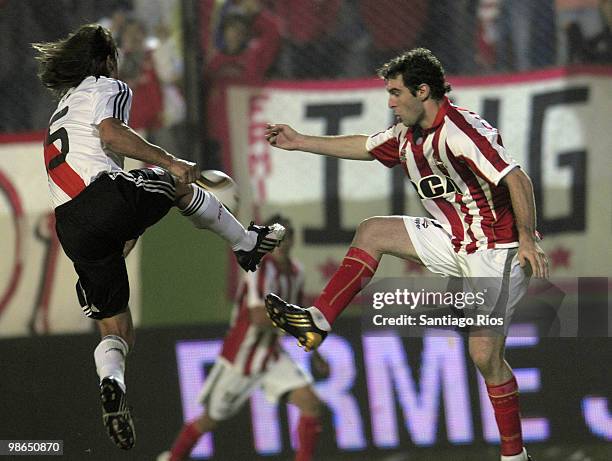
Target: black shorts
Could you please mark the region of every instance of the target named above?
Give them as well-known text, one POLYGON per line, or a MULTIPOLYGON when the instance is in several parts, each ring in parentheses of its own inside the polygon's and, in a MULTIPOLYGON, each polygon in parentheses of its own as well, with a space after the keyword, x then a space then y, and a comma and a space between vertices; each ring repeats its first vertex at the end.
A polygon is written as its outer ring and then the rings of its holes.
POLYGON ((66 254, 72 261, 79 278, 76 288, 79 301, 86 315, 95 319, 110 317, 126 310, 129 298, 129 282, 123 252, 125 242, 139 237, 147 228, 160 220, 174 204, 175 194, 174 180, 167 172, 159 168, 144 168, 125 172, 103 174, 83 190, 77 197, 55 209, 57 235, 66 254))

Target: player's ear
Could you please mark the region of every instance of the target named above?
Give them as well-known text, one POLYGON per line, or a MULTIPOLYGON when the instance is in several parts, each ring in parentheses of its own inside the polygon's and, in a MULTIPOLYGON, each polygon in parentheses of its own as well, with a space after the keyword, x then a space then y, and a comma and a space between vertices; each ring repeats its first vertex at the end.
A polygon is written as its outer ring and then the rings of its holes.
POLYGON ((421 102, 423 102, 430 98, 431 92, 430 86, 424 83, 420 85, 419 86, 417 90, 417 96, 421 102))

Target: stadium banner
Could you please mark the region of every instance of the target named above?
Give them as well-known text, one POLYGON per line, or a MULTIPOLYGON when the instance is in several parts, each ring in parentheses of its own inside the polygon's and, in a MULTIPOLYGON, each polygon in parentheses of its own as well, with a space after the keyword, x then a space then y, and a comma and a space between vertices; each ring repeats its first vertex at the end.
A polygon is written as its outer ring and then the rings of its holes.
MULTIPOLYGON (((381 215, 427 215, 400 168, 388 169, 376 162, 345 161, 299 152, 289 152, 270 147, 262 134, 267 122, 286 123, 303 133, 316 135, 371 134, 385 129, 392 124, 392 113, 387 107, 387 96, 382 80, 369 80, 318 82, 273 82, 262 88, 233 87, 228 95, 229 119, 233 173, 241 185, 244 205, 251 199, 255 213, 264 217, 279 210, 293 220, 297 231, 295 254, 305 265, 307 276, 306 291, 312 296, 318 293, 340 262, 352 239, 356 226, 367 217, 381 215)), ((612 184, 609 166, 609 124, 612 114, 609 97, 612 92, 612 68, 559 68, 531 73, 472 78, 448 77, 453 89, 449 96, 455 103, 478 113, 500 129, 504 144, 533 181, 538 215, 538 228, 545 235, 542 245, 549 255, 552 275, 566 277, 607 276, 611 275, 612 184)), ((416 276, 427 273, 420 266, 393 258, 384 258, 376 276, 386 277, 416 276)), ((252 209, 244 206, 245 219, 252 209)))
MULTIPOLYGON (((84 332, 93 329, 93 322, 84 316, 76 296, 75 287, 77 277, 71 262, 65 255, 56 236, 54 215, 48 191, 47 178, 43 160, 42 141, 44 133, 22 135, 0 135, 0 236, 0 320, 0 337, 55 333, 84 332)), ((135 321, 140 321, 140 278, 139 261, 140 245, 137 245, 127 261, 131 285, 131 296, 130 305, 135 321)))
MULTIPOLYGON (((394 334, 382 336, 363 334, 358 319, 341 318, 320 350, 330 365, 330 376, 316 378, 315 387, 325 406, 317 459, 371 460, 394 454, 425 457, 417 459, 495 459, 498 455, 498 433, 485 386, 468 358, 466 337, 454 331, 443 337, 432 330, 419 339, 406 339, 394 334)), ((108 440, 100 419, 94 364, 90 354, 97 342, 97 334, 44 336, 33 340, 25 338, 0 340, 0 355, 6 368, 13 371, 3 377, 3 388, 8 390, 10 398, 2 399, 0 429, 3 439, 38 439, 63 440, 66 459, 156 459, 157 454, 168 449, 182 424, 198 415, 202 409, 197 402, 198 393, 219 352, 226 324, 207 325, 206 327, 137 329, 137 344, 130 356, 125 374, 138 435, 136 447, 127 454, 120 451, 108 440)), ((592 459, 609 459, 612 437, 611 368, 601 367, 612 348, 608 338, 554 339, 536 337, 532 323, 517 325, 523 334, 509 336, 507 358, 512 365, 521 389, 523 434, 527 445, 536 453, 574 444, 587 452, 593 447, 601 447, 608 455, 592 459)), ((215 434, 203 436, 190 457, 194 459, 243 460, 286 460, 292 457, 298 413, 291 405, 270 403, 258 389, 237 416, 219 427, 215 434)), ((289 337, 282 339, 288 353, 308 370, 311 355, 302 352, 289 337)))

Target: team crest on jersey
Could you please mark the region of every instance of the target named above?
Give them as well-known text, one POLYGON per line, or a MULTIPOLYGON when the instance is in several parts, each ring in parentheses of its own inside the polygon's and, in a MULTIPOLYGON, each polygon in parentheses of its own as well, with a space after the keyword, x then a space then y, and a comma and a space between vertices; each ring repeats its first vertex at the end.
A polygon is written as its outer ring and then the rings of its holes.
POLYGON ((454 194, 461 194, 461 192, 457 186, 451 178, 447 176, 431 175, 422 178, 417 182, 413 182, 418 194, 421 199, 432 199, 454 194))

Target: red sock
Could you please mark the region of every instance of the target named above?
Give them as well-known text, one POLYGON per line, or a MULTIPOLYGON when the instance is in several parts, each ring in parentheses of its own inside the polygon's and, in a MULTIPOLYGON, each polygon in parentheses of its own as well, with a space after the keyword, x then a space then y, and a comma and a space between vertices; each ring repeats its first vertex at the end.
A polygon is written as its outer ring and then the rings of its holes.
POLYGON ((362 249, 355 247, 350 247, 340 266, 329 281, 321 294, 316 300, 314 304, 323 314, 327 320, 331 325, 340 314, 362 288, 364 280, 368 281, 374 274, 378 266, 378 261, 362 249))
POLYGON ((308 416, 301 415, 298 426, 299 450, 296 452, 295 461, 311 461, 313 456, 316 444, 320 433, 322 429, 321 428, 320 422, 318 417, 308 416))
POLYGON ((511 456, 521 453, 523 446, 520 416, 519 405, 519 394, 517 382, 514 376, 508 382, 498 385, 491 386, 487 384, 487 389, 493 408, 500 435, 501 443, 501 454, 505 456, 511 456))
POLYGON ((187 423, 183 426, 172 447, 170 461, 180 461, 187 458, 198 441, 202 434, 195 425, 195 421, 187 423))

